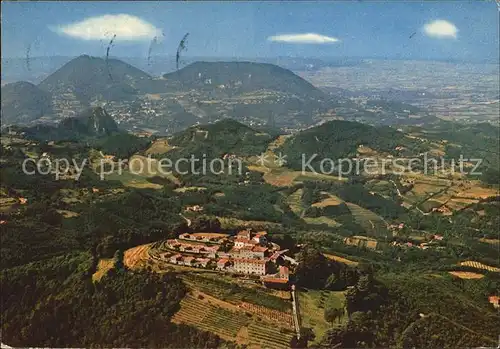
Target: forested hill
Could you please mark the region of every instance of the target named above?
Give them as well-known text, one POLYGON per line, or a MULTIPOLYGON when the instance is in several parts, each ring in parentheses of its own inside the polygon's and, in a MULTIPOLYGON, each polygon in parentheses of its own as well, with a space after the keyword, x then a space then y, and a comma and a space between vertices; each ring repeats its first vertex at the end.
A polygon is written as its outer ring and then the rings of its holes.
POLYGON ((96 137, 107 136, 119 132, 117 124, 109 114, 102 107, 95 107, 86 110, 74 117, 67 118, 63 120, 55 126, 39 125, 20 129, 25 133, 27 138, 43 141, 72 140, 76 141, 91 137, 96 137))
POLYGON ((2 123, 27 123, 37 119, 45 115, 50 115, 52 111, 51 99, 52 97, 50 93, 45 91, 30 83, 21 81, 3 86, 1 90, 1 119, 2 123))
POLYGON ((215 123, 191 127, 174 135, 168 142, 181 149, 183 153, 190 154, 197 154, 201 152, 216 157, 222 156, 225 154, 232 154, 242 156, 258 155, 264 151, 272 140, 272 136, 265 132, 255 130, 250 127, 231 119, 225 119, 215 123))
POLYGON ((170 73, 163 76, 169 81, 174 81, 182 83, 182 87, 191 89, 203 87, 208 88, 226 87, 230 87, 234 90, 241 93, 255 91, 263 89, 287 93, 305 97, 324 98, 326 97, 324 93, 302 78, 288 70, 272 64, 248 62, 196 62, 185 67, 176 72, 170 73))
POLYGON ((144 72, 118 59, 111 59, 106 60, 102 58, 83 55, 68 62, 44 80, 38 85, 40 89, 56 95, 63 94, 68 92, 73 95, 75 99, 83 105, 87 105, 93 99, 101 95, 113 100, 119 100, 126 99, 137 92, 135 86, 141 84, 142 82, 151 80, 151 76, 144 72))
POLYGON ((69 132, 74 132, 86 135, 107 135, 118 131, 118 126, 111 116, 101 107, 97 107, 86 110, 77 117, 64 119, 59 126, 61 130, 66 130, 69 132))
POLYGON ((286 156, 289 166, 297 168, 301 166, 302 153, 308 158, 316 153, 318 159, 330 158, 335 160, 347 157, 355 157, 359 146, 367 147, 377 151, 391 153, 396 153, 395 148, 399 146, 411 147, 413 149, 417 146, 418 142, 406 137, 405 134, 389 127, 376 127, 355 122, 339 120, 334 120, 298 133, 286 141, 281 149, 286 156))

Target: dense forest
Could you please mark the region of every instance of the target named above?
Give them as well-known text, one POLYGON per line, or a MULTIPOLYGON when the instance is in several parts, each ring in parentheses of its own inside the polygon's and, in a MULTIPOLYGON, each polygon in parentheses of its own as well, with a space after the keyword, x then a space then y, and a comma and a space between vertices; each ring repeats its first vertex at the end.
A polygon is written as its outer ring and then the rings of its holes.
POLYGON ((171 274, 131 273, 126 271, 118 265, 96 284, 92 282, 91 275, 95 267, 95 261, 89 253, 73 253, 5 270, 0 273, 2 288, 2 340, 14 346, 79 347, 103 346, 108 347, 155 347, 176 348, 183 347, 212 348, 221 346, 223 342, 215 335, 185 326, 172 324, 169 319, 179 307, 179 303, 187 290, 180 280, 171 274))

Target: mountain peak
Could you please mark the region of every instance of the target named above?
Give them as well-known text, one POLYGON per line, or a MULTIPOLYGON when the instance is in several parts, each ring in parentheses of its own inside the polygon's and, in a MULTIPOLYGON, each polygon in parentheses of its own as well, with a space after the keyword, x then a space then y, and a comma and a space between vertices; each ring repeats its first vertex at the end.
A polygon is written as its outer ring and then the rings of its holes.
POLYGON ((291 71, 273 64, 268 63, 248 62, 213 62, 199 61, 188 65, 175 72, 163 75, 167 80, 174 81, 178 81, 184 88, 196 88, 229 89, 235 92, 248 92, 260 90, 271 90, 303 96, 315 97, 325 97, 324 93, 302 78, 295 74, 291 71))
POLYGON ((117 59, 113 59, 105 60, 104 58, 82 55, 71 60, 45 79, 39 85, 40 88, 55 95, 70 94, 72 98, 84 106, 90 106, 90 101, 101 96, 108 96, 111 100, 120 99, 127 99, 130 94, 134 94, 135 89, 133 86, 138 82, 150 80, 151 76, 143 71, 117 59), (132 93, 118 93, 115 91, 132 91, 132 93))

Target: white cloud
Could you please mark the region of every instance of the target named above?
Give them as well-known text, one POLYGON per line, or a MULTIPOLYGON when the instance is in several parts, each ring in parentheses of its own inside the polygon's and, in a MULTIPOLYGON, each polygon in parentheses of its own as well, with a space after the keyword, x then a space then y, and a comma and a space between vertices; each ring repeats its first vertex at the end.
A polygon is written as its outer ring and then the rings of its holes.
POLYGON ((51 29, 58 33, 76 38, 86 40, 96 40, 109 39, 115 35, 117 40, 137 41, 138 40, 150 40, 156 36, 161 37, 161 30, 157 28, 153 25, 137 17, 126 14, 119 14, 115 15, 106 15, 87 18, 81 21, 69 24, 57 26, 51 29))
POLYGON ((332 43, 340 41, 338 38, 332 37, 327 36, 314 33, 302 33, 300 34, 285 34, 272 36, 268 37, 268 41, 279 42, 291 43, 296 44, 321 44, 332 43))
POLYGON ((457 38, 458 29, 454 24, 445 20, 435 20, 425 24, 423 28, 425 34, 431 37, 440 38, 457 38))

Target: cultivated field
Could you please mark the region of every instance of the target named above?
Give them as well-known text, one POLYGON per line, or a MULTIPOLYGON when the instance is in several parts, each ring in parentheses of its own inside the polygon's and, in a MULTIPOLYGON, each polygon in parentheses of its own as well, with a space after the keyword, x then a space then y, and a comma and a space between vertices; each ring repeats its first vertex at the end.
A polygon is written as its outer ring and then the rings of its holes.
POLYGON ((101 278, 110 270, 114 267, 114 260, 112 259, 100 259, 98 263, 96 272, 92 275, 92 279, 95 283, 95 281, 100 281, 101 278))
POLYGON ((341 225, 341 224, 332 219, 325 216, 321 216, 319 217, 303 217, 303 220, 309 224, 318 225, 325 224, 329 226, 330 227, 337 227, 341 225))
POLYGON ((190 273, 182 275, 184 282, 191 288, 235 305, 239 305, 243 302, 250 303, 286 313, 291 313, 291 302, 282 298, 276 296, 269 290, 255 284, 256 283, 247 284, 237 283, 229 281, 229 277, 226 278, 220 274, 210 275, 202 275, 190 273), (254 287, 249 287, 253 284, 254 287))
POLYGON ((263 326, 263 324, 258 322, 252 322, 248 327, 248 332, 250 347, 254 347, 256 346, 265 349, 281 349, 290 348, 290 344, 291 340, 294 336, 293 332, 282 329, 275 325, 277 324, 263 326))
POLYGON ((304 209, 302 202, 303 189, 297 189, 295 192, 288 196, 287 201, 288 204, 293 213, 294 213, 299 216, 302 216, 302 213, 304 209))
POLYGON ((146 155, 161 154, 168 152, 170 150, 176 148, 168 144, 168 140, 166 138, 162 138, 153 142, 151 145, 145 152, 146 155))
POLYGON ((459 265, 464 266, 472 267, 473 268, 486 270, 492 272, 500 272, 500 268, 495 267, 491 266, 475 261, 463 261, 465 262, 460 262, 459 265))
POLYGON ((329 197, 323 200, 312 204, 313 207, 320 207, 335 206, 340 204, 344 201, 339 198, 333 195, 329 194, 328 193, 329 197))
POLYGON ((371 211, 363 208, 359 206, 352 203, 346 203, 348 207, 355 219, 356 223, 360 224, 371 236, 379 237, 379 236, 387 234, 387 223, 383 219, 383 218, 371 211))
POLYGON ((239 306, 242 309, 250 312, 268 320, 276 323, 283 327, 288 328, 292 331, 294 328, 292 313, 288 313, 271 309, 266 307, 245 302, 241 302, 239 306))
POLYGON ((242 327, 247 326, 251 319, 243 313, 229 310, 211 304, 207 301, 201 300, 188 294, 181 302, 181 309, 172 317, 172 322, 177 323, 184 323, 188 325, 192 325, 204 330, 212 332, 224 339, 233 341, 242 327))
POLYGON ((477 273, 472 272, 454 271, 450 271, 449 273, 462 279, 480 279, 484 277, 484 275, 477 273))
POLYGON ((496 245, 500 244, 500 239, 494 239, 483 238, 479 239, 479 241, 490 244, 496 245))
POLYGON ((353 266, 357 266, 359 263, 360 262, 353 261, 340 256, 338 256, 331 254, 324 253, 325 256, 330 259, 335 261, 343 263, 349 265, 353 266))
POLYGON ((133 155, 129 160, 129 165, 131 170, 135 173, 146 177, 150 177, 157 176, 166 178, 170 180, 176 184, 180 184, 179 180, 171 174, 163 174, 174 169, 170 168, 164 168, 163 171, 160 171, 159 161, 158 160, 138 155, 133 155))
POLYGON ((204 187, 200 187, 192 186, 190 187, 185 187, 177 188, 173 191, 182 193, 188 191, 192 191, 205 190, 208 188, 204 187))
POLYGON ((124 258, 123 262, 126 267, 130 269, 137 269, 143 267, 149 259, 148 251, 152 244, 146 244, 144 245, 140 245, 129 249, 124 252, 124 258))
POLYGON ((262 316, 255 314, 249 309, 238 308, 229 303, 214 299, 198 293, 197 296, 191 295, 187 295, 181 302, 181 309, 173 316, 172 321, 175 323, 182 323, 196 327, 200 329, 212 332, 229 341, 234 341, 240 345, 250 345, 251 347, 270 348, 288 348, 291 340, 293 336, 293 332, 275 325, 279 323, 268 320, 264 315, 265 310, 262 310, 262 316))

